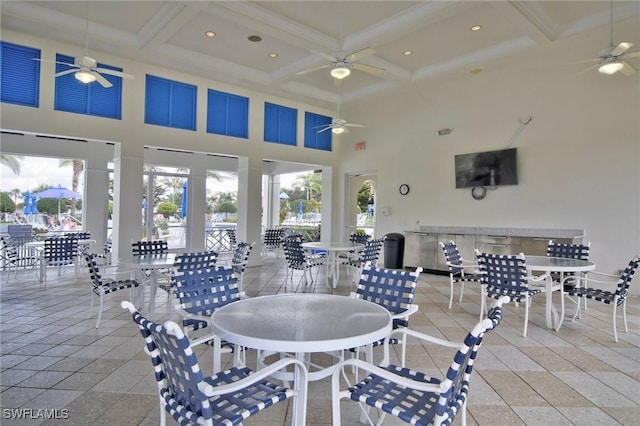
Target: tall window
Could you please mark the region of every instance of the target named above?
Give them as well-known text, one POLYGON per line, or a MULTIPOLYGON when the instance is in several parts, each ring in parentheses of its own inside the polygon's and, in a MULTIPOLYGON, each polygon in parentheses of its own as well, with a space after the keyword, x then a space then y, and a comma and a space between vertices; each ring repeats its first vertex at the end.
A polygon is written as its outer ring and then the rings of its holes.
POLYGON ((196 131, 196 104, 197 86, 191 85, 150 75, 146 75, 146 82, 145 105, 145 123, 196 131))
POLYGON ((40 50, 5 42, 1 42, 0 57, 0 83, 0 100, 3 102, 26 106, 39 107, 39 101, 40 61, 34 59, 40 59, 40 50))
POLYGON ((264 125, 264 141, 294 146, 297 144, 297 110, 290 108, 266 102, 265 102, 264 125))
POLYGON ((207 125, 207 133, 211 133, 244 138, 248 138, 248 115, 249 99, 241 96, 209 89, 208 94, 207 125))
POLYGON ((305 134, 304 145, 306 148, 310 148, 331 151, 332 149, 332 134, 331 129, 320 132, 321 128, 331 124, 332 120, 331 117, 321 115, 308 112, 305 112, 305 134))

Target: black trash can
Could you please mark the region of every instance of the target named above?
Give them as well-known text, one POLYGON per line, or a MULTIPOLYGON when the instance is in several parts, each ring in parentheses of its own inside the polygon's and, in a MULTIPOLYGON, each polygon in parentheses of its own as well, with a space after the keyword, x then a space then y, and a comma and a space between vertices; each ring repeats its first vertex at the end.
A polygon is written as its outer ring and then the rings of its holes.
POLYGON ((391 233, 387 234, 384 243, 384 267, 391 269, 403 269, 404 242, 405 238, 402 234, 396 233, 391 233))

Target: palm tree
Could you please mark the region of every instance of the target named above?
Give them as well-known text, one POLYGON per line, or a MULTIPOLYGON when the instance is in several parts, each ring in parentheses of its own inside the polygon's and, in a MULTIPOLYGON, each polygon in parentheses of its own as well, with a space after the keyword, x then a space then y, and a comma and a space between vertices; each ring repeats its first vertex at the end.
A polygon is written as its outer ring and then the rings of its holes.
POLYGON ((23 193, 22 192, 19 188, 15 188, 10 191, 9 192, 10 195, 13 195, 14 203, 15 204, 17 204, 17 196, 23 193))
MULTIPOLYGON (((61 159, 59 162, 59 167, 65 167, 71 165, 72 167, 72 190, 78 192, 79 179, 84 167, 84 162, 81 160, 77 160, 61 159)), ((71 215, 75 215, 76 206, 76 202, 73 202, 71 208, 71 215)))
POLYGON ((20 175, 21 167, 20 161, 22 157, 4 154, 0 154, 0 164, 10 168, 15 175, 20 175))
POLYGON ((321 195, 322 189, 322 178, 320 173, 310 173, 308 174, 300 175, 296 178, 296 182, 306 190, 306 196, 307 200, 313 199, 319 201, 321 195))

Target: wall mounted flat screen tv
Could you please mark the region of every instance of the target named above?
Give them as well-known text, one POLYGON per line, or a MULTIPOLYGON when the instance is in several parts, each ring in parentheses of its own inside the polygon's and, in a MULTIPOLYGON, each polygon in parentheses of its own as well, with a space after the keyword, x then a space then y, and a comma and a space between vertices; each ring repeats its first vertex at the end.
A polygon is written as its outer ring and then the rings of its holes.
POLYGON ((516 161, 517 148, 508 149, 475 153, 455 155, 455 164, 456 188, 462 188, 483 186, 518 185, 516 161))

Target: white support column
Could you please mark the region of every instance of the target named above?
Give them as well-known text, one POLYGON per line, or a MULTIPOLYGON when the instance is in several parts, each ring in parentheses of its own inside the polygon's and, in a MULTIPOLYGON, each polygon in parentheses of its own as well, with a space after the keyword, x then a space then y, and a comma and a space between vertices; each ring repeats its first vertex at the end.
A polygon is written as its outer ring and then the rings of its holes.
POLYGON ((321 227, 321 241, 333 241, 334 235, 338 240, 342 240, 342 235, 338 235, 333 229, 332 214, 334 202, 333 191, 333 184, 334 180, 333 171, 333 167, 326 166, 322 170, 322 188, 321 211, 322 222, 321 227))
POLYGON ((238 221, 237 236, 239 241, 256 242, 249 259, 248 266, 255 266, 262 265, 262 261, 260 245, 261 241, 261 223, 262 201, 262 160, 258 158, 244 157, 240 157, 238 161, 238 221))
POLYGON ((84 229, 91 233, 91 237, 96 240, 96 244, 100 247, 104 245, 107 236, 108 206, 108 191, 104 188, 108 188, 109 180, 109 176, 107 168, 108 162, 104 158, 99 160, 88 158, 85 167, 85 198, 83 201, 83 213, 84 229))
POLYGON ((268 175, 267 197, 270 201, 269 203, 270 207, 269 212, 268 223, 269 223, 268 227, 273 228, 280 225, 280 175, 268 175))
POLYGON ((200 167, 194 167, 191 171, 188 188, 187 208, 187 212, 190 234, 187 240, 187 249, 191 251, 203 251, 205 248, 205 234, 206 212, 206 178, 207 172, 206 168, 200 167))
POLYGON ((142 211, 144 150, 142 146, 129 147, 125 153, 124 144, 116 146, 116 154, 114 160, 114 191, 113 214, 113 259, 131 255, 131 242, 139 240, 141 235, 142 211))

